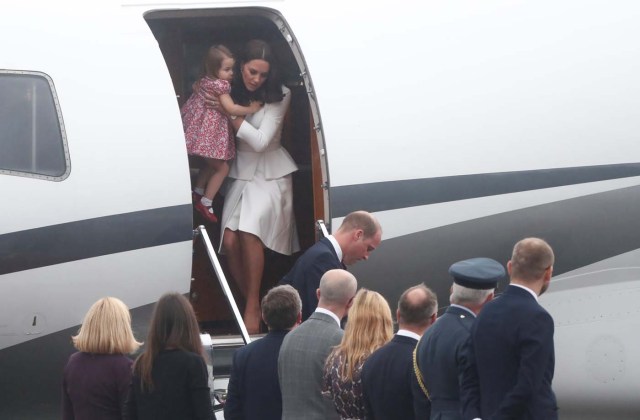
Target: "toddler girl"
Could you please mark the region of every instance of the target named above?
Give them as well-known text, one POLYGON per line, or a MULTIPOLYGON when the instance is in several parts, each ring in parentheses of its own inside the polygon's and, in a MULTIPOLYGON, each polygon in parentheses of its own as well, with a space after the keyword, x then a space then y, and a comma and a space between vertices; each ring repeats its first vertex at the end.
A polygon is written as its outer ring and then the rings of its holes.
POLYGON ((194 188, 193 197, 196 202, 194 207, 207 220, 214 223, 218 220, 211 207, 213 198, 218 191, 229 171, 228 161, 235 157, 235 145, 233 131, 229 123, 227 115, 214 109, 205 107, 204 93, 212 94, 218 97, 220 105, 225 112, 232 116, 244 116, 257 112, 263 104, 254 101, 248 106, 236 105, 229 94, 231 87, 230 83, 233 77, 234 58, 230 51, 222 45, 217 45, 209 48, 204 60, 205 76, 198 81, 198 87, 184 105, 181 112, 188 154, 202 156, 208 165, 200 171, 194 188))

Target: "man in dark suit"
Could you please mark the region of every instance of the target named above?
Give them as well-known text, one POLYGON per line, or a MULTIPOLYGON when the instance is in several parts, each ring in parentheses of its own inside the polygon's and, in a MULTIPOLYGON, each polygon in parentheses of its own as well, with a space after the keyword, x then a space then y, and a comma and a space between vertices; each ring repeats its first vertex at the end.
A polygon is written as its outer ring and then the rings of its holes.
POLYGON ((471 327, 483 306, 492 299, 498 281, 507 274, 501 264, 489 258, 474 258, 453 264, 449 269, 449 274, 455 279, 451 289, 450 304, 445 313, 425 332, 417 347, 416 354, 417 366, 425 388, 429 395, 431 403, 431 419, 452 420, 462 420, 459 391, 463 371, 467 363, 465 352, 465 346, 470 334, 471 327))
POLYGON ((510 284, 502 295, 485 305, 472 328, 468 351, 470 366, 464 371, 461 393, 464 418, 471 419, 554 420, 558 419, 556 398, 551 385, 554 372, 554 323, 552 317, 538 302, 538 297, 548 289, 553 270, 554 256, 552 249, 544 240, 536 238, 526 238, 516 244, 507 267, 511 280, 510 284))
POLYGON ((324 364, 332 348, 340 343, 343 335, 340 322, 351 306, 357 289, 357 281, 353 275, 342 269, 328 270, 322 277, 317 292, 319 301, 316 310, 308 319, 285 337, 278 359, 278 373, 282 395, 283 412, 281 420, 331 420, 340 418, 331 400, 323 396, 321 392, 324 364))
POLYGON ((261 304, 262 317, 269 329, 268 334, 262 338, 252 342, 234 353, 227 398, 224 409, 225 420, 280 420, 282 416, 282 403, 277 366, 279 352, 285 335, 300 322, 301 312, 301 300, 296 290, 288 285, 273 287, 264 297, 261 304))
POLYGON ((306 251, 296 262, 290 271, 283 278, 279 284, 289 284, 298 290, 303 303, 302 318, 303 322, 313 313, 318 303, 316 294, 322 275, 330 269, 344 268, 359 261, 368 259, 370 253, 380 245, 382 232, 380 225, 373 215, 364 211, 356 211, 347 215, 336 233, 320 240, 306 251))
POLYGON ((420 419, 427 419, 429 415, 429 402, 418 386, 413 371, 413 351, 421 335, 435 321, 437 312, 437 297, 430 289, 423 285, 419 285, 406 290, 400 297, 396 314, 399 330, 391 341, 373 353, 365 362, 361 373, 365 410, 365 419, 373 420, 401 419, 405 420, 420 419))

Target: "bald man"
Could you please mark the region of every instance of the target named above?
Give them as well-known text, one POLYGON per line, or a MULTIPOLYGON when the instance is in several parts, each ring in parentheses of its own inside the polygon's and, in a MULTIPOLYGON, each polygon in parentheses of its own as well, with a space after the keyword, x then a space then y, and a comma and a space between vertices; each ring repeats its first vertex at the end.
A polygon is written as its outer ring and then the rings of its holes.
POLYGON ((366 419, 371 420, 402 419, 402 420, 429 419, 429 402, 417 383, 413 366, 413 351, 423 333, 435 322, 438 307, 436 294, 422 284, 408 289, 401 295, 396 313, 399 329, 392 340, 376 351, 365 361, 362 371, 362 382, 366 419))
POLYGON ((318 300, 318 306, 309 318, 298 327, 286 335, 279 353, 278 364, 278 373, 282 396, 283 409, 282 420, 296 420, 303 419, 312 420, 339 419, 332 401, 322 395, 321 390, 323 370, 326 359, 332 348, 340 343, 343 335, 340 322, 351 306, 357 289, 357 281, 353 275, 343 269, 334 269, 326 272, 322 277, 316 293, 318 300))

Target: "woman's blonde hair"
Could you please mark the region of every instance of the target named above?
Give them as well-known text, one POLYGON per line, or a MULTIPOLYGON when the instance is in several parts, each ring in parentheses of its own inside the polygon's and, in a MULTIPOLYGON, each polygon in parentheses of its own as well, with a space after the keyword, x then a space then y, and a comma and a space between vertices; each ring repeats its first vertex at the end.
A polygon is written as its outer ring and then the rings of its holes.
POLYGON ((73 343, 78 351, 97 354, 125 354, 135 352, 143 344, 135 340, 131 327, 131 320, 128 307, 119 299, 112 297, 105 297, 94 303, 87 313, 77 335, 72 337, 73 343))
POLYGON ((334 348, 328 360, 341 354, 344 358, 344 362, 340 367, 338 372, 342 380, 352 380, 355 367, 359 366, 368 356, 391 339, 393 335, 393 322, 390 308, 383 296, 376 292, 365 289, 360 289, 355 296, 353 304, 349 311, 344 335, 340 344, 334 348))

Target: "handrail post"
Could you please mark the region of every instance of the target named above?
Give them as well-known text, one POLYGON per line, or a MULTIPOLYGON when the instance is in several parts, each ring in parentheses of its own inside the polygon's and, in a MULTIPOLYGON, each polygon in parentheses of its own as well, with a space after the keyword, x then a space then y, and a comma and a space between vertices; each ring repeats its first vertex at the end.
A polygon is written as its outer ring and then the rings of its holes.
POLYGON ((329 234, 325 225, 324 221, 320 219, 316 221, 316 226, 317 224, 318 229, 322 235, 322 237, 326 237, 330 235, 329 234))
POLYGON ((249 335, 234 298, 231 291, 228 283, 208 235, 206 229, 203 225, 199 225, 196 230, 202 237, 207 251, 208 255, 223 291, 231 307, 237 324, 239 328, 245 344, 251 343, 251 339, 249 335))

